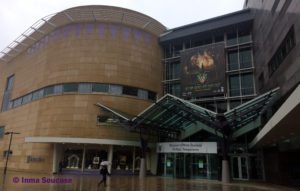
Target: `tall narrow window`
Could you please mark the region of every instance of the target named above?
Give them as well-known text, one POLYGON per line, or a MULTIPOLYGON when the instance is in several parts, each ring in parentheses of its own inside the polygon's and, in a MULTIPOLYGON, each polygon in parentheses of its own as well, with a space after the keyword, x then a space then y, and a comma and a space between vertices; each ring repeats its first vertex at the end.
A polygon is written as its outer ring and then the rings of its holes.
POLYGON ((4 93, 2 102, 2 106, 1 111, 5 111, 8 110, 10 101, 11 94, 14 82, 14 75, 12 75, 8 77, 7 80, 6 87, 4 93))
POLYGON ((233 75, 229 77, 229 84, 230 92, 230 96, 240 96, 240 82, 239 75, 233 75))

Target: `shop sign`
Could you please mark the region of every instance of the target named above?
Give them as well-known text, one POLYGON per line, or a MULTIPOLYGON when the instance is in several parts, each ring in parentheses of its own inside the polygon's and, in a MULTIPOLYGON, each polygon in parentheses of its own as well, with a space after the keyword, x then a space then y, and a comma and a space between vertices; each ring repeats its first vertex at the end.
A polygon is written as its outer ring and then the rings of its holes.
POLYGON ((162 143, 158 143, 157 146, 157 152, 160 153, 205 153, 216 154, 217 152, 217 143, 215 142, 166 142, 162 143))

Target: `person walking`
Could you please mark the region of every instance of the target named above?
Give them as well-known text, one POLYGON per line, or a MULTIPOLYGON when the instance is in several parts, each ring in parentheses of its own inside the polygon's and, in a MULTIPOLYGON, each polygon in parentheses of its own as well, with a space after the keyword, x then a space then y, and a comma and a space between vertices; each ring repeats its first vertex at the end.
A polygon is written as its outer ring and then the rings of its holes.
POLYGON ((106 179, 108 174, 110 177, 110 173, 108 171, 107 166, 102 166, 101 170, 100 168, 100 174, 102 175, 102 179, 98 184, 98 188, 103 182, 105 188, 106 186, 106 179))

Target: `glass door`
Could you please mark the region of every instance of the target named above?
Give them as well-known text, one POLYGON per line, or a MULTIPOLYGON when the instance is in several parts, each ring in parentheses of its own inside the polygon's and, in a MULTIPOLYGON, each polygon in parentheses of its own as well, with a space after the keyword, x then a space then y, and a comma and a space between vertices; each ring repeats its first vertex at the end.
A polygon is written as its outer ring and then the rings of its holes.
POLYGON ((231 166, 232 178, 234 179, 243 180, 247 180, 249 179, 248 172, 248 161, 246 156, 232 156, 231 159, 231 166))

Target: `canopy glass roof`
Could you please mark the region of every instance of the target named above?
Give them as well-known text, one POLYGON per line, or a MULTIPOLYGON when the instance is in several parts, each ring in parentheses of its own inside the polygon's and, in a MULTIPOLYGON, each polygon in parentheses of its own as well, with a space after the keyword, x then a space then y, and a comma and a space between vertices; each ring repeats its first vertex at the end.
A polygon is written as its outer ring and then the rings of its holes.
MULTIPOLYGON (((132 131, 149 133, 152 134, 157 134, 162 137, 166 137, 176 139, 178 139, 181 133, 193 125, 199 124, 203 124, 214 129, 218 130, 217 125, 219 114, 199 106, 190 102, 169 94, 167 94, 135 117, 131 118, 124 117, 124 114, 118 113, 116 110, 110 109, 109 110, 126 121, 132 131)), ((222 114, 226 119, 227 125, 231 128, 233 133, 251 122, 257 119, 272 102, 272 100, 275 96, 279 88, 276 88, 237 107, 222 114)), ((101 104, 96 104, 102 108, 108 110, 108 107, 101 104)))

